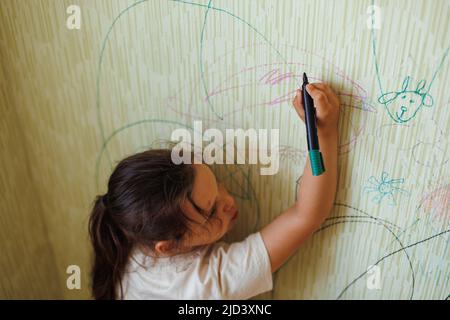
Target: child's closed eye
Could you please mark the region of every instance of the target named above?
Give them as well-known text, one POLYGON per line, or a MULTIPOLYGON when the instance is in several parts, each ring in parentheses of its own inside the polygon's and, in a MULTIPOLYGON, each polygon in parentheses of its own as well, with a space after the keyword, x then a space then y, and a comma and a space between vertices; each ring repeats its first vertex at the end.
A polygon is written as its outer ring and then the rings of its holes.
POLYGON ((216 202, 211 210, 209 215, 208 217, 209 219, 215 217, 217 213, 217 202, 216 202))

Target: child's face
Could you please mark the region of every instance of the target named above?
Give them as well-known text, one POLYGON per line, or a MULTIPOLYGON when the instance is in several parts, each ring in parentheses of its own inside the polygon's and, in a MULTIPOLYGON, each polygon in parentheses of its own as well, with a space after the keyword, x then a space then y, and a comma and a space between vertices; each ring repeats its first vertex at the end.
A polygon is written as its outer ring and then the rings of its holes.
POLYGON ((186 214, 197 223, 192 223, 191 228, 192 232, 184 239, 183 247, 191 247, 213 243, 223 237, 234 225, 237 219, 238 212, 234 198, 228 192, 223 185, 217 183, 215 176, 208 166, 201 164, 195 164, 194 169, 196 174, 191 199, 193 201, 187 201, 184 205, 186 214))

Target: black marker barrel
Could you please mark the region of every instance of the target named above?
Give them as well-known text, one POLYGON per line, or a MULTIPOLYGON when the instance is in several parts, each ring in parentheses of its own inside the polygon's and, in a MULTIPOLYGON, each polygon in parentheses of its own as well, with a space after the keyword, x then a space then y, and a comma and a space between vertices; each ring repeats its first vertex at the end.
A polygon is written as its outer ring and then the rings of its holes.
POLYGON ((309 84, 307 77, 305 73, 303 73, 303 83, 302 87, 303 103, 305 114, 305 122, 307 133, 308 150, 314 149, 319 151, 319 145, 317 132, 316 121, 316 113, 312 97, 309 94, 306 89, 307 84, 309 84))
POLYGON ((322 155, 320 151, 317 131, 316 120, 316 111, 314 105, 313 99, 309 94, 306 89, 307 84, 309 84, 308 79, 305 72, 303 74, 303 78, 302 93, 303 103, 305 114, 305 122, 307 134, 308 153, 310 159, 311 169, 314 176, 317 176, 321 174, 325 171, 322 155))

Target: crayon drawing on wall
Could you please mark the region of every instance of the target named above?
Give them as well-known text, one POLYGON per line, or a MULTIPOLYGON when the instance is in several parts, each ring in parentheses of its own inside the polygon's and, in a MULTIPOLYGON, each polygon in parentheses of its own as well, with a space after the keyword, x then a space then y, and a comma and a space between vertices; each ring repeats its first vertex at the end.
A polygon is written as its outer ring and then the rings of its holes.
MULTIPOLYGON (((34 15, 21 26, 31 40, 17 45, 22 49, 35 52, 39 65, 20 55, 13 57, 21 63, 10 66, 18 73, 11 76, 14 90, 27 90, 27 94, 19 98, 17 115, 24 130, 21 134, 29 159, 33 159, 33 178, 41 204, 42 215, 47 224, 56 272, 64 284, 66 266, 74 262, 88 271, 90 261, 86 224, 89 207, 94 195, 105 191, 108 177, 115 164, 127 155, 147 149, 167 146, 173 129, 182 128, 192 130, 194 121, 202 121, 203 128, 251 128, 280 129, 280 169, 275 176, 262 176, 256 164, 214 166, 214 171, 236 198, 241 213, 239 222, 226 240, 239 240, 268 223, 294 201, 307 155, 305 127, 290 105, 303 73, 307 72, 311 82, 328 82, 337 93, 341 102, 338 190, 333 211, 322 226, 274 276, 274 290, 257 297, 264 299, 445 299, 450 295, 450 255, 449 78, 450 44, 448 15, 450 7, 449 1, 374 1, 178 0, 103 1, 79 1, 84 14, 81 30, 71 32, 57 25, 63 23, 65 16, 47 25, 34 15), (25 71, 34 83, 21 76, 25 71), (41 183, 40 175, 47 178, 41 183)), ((51 3, 48 8, 35 10, 44 16, 66 10, 63 4, 51 3)), ((7 22, 13 26, 31 13, 17 14, 20 5, 11 5, 9 11, 18 19, 7 22)), ((89 296, 86 285, 80 294, 63 290, 64 297, 89 296)))

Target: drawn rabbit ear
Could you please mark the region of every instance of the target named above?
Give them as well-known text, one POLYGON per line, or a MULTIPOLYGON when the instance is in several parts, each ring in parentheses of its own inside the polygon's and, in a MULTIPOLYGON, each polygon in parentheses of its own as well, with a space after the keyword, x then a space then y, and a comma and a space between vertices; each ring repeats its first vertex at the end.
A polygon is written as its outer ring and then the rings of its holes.
POLYGON ((420 93, 421 90, 425 88, 426 82, 425 78, 424 80, 423 78, 422 80, 418 82, 416 90, 417 93, 420 93))
POLYGON ((427 93, 422 95, 422 105, 426 107, 431 107, 433 104, 433 99, 431 95, 427 93))
POLYGON ((398 92, 389 92, 382 95, 378 98, 378 102, 382 104, 387 104, 391 102, 396 99, 399 94, 398 92))
POLYGON ((402 84, 402 92, 406 91, 409 85, 411 77, 410 76, 406 76, 402 84))

